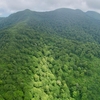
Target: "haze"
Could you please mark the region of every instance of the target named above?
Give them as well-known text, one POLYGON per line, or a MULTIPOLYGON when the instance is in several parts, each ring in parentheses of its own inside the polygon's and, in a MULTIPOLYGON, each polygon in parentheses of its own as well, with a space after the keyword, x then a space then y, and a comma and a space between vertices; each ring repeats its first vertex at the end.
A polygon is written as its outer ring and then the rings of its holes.
POLYGON ((36 11, 46 11, 53 10, 59 8, 69 8, 76 9, 80 9, 84 11, 92 10, 98 12, 100 12, 100 0, 41 0, 43 1, 39 0, 26 0, 28 1, 24 0, 0 0, 0 17, 5 16, 7 16, 12 13, 15 12, 26 9, 30 9, 36 11))

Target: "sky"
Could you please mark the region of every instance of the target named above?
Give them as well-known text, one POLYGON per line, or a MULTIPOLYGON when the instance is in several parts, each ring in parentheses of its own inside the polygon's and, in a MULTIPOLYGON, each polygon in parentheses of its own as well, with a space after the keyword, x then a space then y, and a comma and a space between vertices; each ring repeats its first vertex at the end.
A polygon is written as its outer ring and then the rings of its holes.
POLYGON ((100 0, 0 0, 0 17, 4 17, 10 15, 12 13, 23 10, 28 9, 32 10, 33 11, 47 11, 54 10, 60 8, 68 8, 77 9, 81 9, 83 11, 91 11, 89 10, 95 11, 100 13, 100 0))

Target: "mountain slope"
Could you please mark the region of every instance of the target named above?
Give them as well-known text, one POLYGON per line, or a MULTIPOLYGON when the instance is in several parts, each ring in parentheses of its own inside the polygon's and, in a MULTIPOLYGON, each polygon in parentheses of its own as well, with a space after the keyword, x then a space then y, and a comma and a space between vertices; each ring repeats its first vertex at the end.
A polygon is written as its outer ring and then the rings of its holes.
POLYGON ((95 19, 100 20, 100 14, 96 12, 92 11, 87 11, 86 14, 95 19))
POLYGON ((7 18, 3 19, 0 25, 5 21, 5 26, 1 27, 0 36, 0 91, 0 100, 100 100, 99 92, 100 94, 100 78, 99 74, 100 70, 100 48, 99 39, 100 41, 99 25, 100 23, 86 15, 85 13, 79 10, 63 9, 58 9, 58 10, 47 12, 33 12, 29 10, 22 11, 17 13, 13 14, 7 18), (12 22, 9 24, 7 23, 12 22))
POLYGON ((20 22, 26 22, 28 25, 29 26, 35 30, 36 28, 36 31, 38 27, 42 32, 45 31, 51 31, 51 33, 59 34, 61 36, 66 37, 70 39, 76 39, 80 41, 82 40, 91 41, 93 40, 100 43, 100 39, 97 37, 100 36, 99 31, 100 31, 99 24, 100 26, 100 21, 99 21, 94 18, 93 18, 86 13, 85 13, 80 10, 76 10, 61 8, 63 9, 58 9, 54 11, 46 12, 34 12, 27 9, 28 10, 21 11, 11 15, 8 17, 3 19, 0 23, 0 28, 3 29, 1 28, 13 27, 11 26, 15 25, 20 22), (73 28, 72 29, 72 30, 69 29, 73 28), (77 36, 78 33, 78 38, 77 36))

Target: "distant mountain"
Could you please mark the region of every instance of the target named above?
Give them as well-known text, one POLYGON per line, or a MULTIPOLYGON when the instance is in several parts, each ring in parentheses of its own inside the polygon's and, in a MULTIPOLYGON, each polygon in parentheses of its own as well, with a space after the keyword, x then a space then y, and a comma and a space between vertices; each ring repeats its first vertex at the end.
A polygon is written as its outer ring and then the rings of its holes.
POLYGON ((0 20, 1 21, 5 18, 1 17, 0 20))
POLYGON ((61 8, 62 9, 57 9, 53 11, 43 12, 38 12, 32 11, 28 9, 14 13, 9 16, 4 18, 0 18, 0 100, 100 100, 100 25, 99 14, 95 12, 84 12, 78 9, 74 10, 73 9, 61 8))
POLYGON ((100 14, 96 12, 92 11, 88 11, 87 13, 86 11, 86 14, 95 19, 100 20, 100 14))
MULTIPOLYGON (((100 39, 99 41, 98 36, 100 36, 99 31, 100 31, 99 24, 100 26, 100 21, 96 20, 97 18, 97 17, 94 17, 90 14, 88 13, 90 12, 85 13, 80 10, 76 9, 78 10, 66 9, 68 8, 61 8, 63 9, 58 9, 53 11, 47 12, 37 12, 31 11, 27 9, 27 10, 22 11, 12 14, 8 17, 3 19, 0 23, 0 28, 3 29, 1 28, 6 28, 15 25, 20 22, 20 23, 23 22, 27 23, 27 25, 31 27, 37 29, 34 27, 40 27, 38 28, 42 30, 43 31, 51 31, 51 33, 56 33, 65 37, 66 36, 68 38, 73 39, 75 38, 76 40, 77 35, 78 33, 79 37, 78 39, 77 37, 77 40, 84 40, 81 38, 86 38, 88 41, 91 41, 91 39, 95 39, 93 40, 100 42, 100 39), (70 30, 71 27, 74 30, 70 30), (80 35, 79 31, 82 31, 80 35), (61 31, 64 30, 64 32, 61 31), (75 31, 73 32, 70 31, 75 31), (94 33, 95 30, 95 35, 94 33), (89 40, 88 39, 88 38, 90 39, 89 40), (88 33, 88 36, 87 35, 88 33), (89 37, 90 37, 92 38, 90 38, 89 37)), ((98 13, 93 14, 95 15, 98 13)), ((99 17, 98 15, 98 17, 98 19, 99 17)))
POLYGON ((27 20, 30 15, 31 15, 32 11, 28 10, 24 10, 26 11, 22 11, 12 14, 9 16, 5 18, 2 18, 4 19, 0 22, 0 26, 1 30, 3 28, 5 28, 18 23, 19 22, 21 22, 27 20))

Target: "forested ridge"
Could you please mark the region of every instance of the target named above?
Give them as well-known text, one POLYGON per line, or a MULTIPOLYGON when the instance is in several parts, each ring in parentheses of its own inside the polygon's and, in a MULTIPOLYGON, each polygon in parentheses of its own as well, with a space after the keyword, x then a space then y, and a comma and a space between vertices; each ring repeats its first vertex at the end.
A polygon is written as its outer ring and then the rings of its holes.
POLYGON ((90 12, 83 12, 77 9, 77 10, 68 9, 62 8, 64 9, 58 9, 53 11, 45 12, 39 12, 31 11, 27 9, 10 15, 10 16, 4 18, 0 18, 0 100, 100 100, 100 22, 99 18, 100 18, 99 14, 90 12), (92 17, 92 13, 95 15, 92 17))

